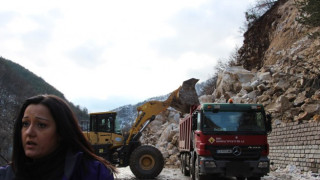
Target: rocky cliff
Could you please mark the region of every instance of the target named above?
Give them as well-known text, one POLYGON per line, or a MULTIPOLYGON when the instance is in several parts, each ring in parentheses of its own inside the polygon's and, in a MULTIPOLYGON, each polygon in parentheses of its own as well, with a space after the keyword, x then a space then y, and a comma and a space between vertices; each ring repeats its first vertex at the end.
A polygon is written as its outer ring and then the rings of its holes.
POLYGON ((319 102, 320 94, 320 39, 310 35, 320 31, 320 27, 309 28, 297 22, 298 10, 293 0, 280 0, 251 28, 245 34, 244 44, 239 51, 243 67, 231 67, 227 69, 219 75, 217 87, 213 95, 216 101, 225 101, 225 99, 232 98, 237 102, 242 103, 261 103, 265 105, 268 112, 272 114, 273 119, 278 123, 282 122, 319 120, 320 108, 319 102))

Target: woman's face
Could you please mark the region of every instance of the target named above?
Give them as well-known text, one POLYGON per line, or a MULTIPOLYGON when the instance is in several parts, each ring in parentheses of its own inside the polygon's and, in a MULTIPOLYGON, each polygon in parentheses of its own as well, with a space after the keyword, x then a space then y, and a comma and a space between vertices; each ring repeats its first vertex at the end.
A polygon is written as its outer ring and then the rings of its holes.
POLYGON ((58 147, 58 143, 59 139, 56 129, 56 124, 48 108, 41 104, 30 104, 26 109, 23 116, 22 121, 22 127, 21 131, 22 141, 22 145, 26 156, 30 158, 35 159, 43 157, 51 153, 58 147))

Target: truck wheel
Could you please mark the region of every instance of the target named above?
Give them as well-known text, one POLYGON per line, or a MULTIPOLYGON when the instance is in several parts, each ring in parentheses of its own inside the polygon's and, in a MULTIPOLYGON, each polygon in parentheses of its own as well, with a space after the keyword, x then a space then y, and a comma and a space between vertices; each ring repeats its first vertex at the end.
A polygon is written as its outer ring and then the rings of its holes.
POLYGON ((181 173, 184 174, 185 172, 185 165, 184 158, 184 154, 181 154, 180 159, 181 163, 180 164, 181 173))
POLYGON ((190 174, 190 167, 188 170, 187 167, 187 161, 188 163, 187 159, 188 157, 186 153, 184 156, 183 162, 184 160, 184 174, 185 176, 189 176, 190 174))
POLYGON ((190 166, 190 180, 195 180, 195 168, 194 155, 191 155, 190 163, 189 168, 190 166))
POLYGON ((132 171, 135 176, 140 179, 152 179, 159 175, 162 170, 164 166, 164 159, 161 152, 156 148, 152 146, 139 146, 139 147, 135 149, 132 153, 130 157, 130 163, 129 161, 131 171, 132 171))
POLYGON ((195 180, 203 180, 206 178, 204 176, 199 174, 200 172, 200 170, 198 160, 198 156, 195 161, 195 169, 194 167, 195 173, 195 180))
POLYGON ((181 157, 181 171, 183 175, 188 176, 190 175, 190 171, 186 168, 187 164, 187 161, 186 160, 188 156, 186 154, 182 154, 181 157))

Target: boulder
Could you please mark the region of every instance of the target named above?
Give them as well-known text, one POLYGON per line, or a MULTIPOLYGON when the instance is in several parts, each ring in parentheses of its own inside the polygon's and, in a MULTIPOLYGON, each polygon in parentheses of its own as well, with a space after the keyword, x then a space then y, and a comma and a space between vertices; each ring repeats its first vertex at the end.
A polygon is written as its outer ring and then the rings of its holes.
POLYGON ((217 85, 217 87, 213 95, 217 98, 222 98, 223 95, 225 99, 231 98, 226 96, 227 93, 237 94, 242 88, 247 86, 247 84, 251 82, 255 75, 251 72, 247 70, 240 66, 232 66, 234 67, 229 67, 224 70, 223 72, 218 74, 217 85))
POLYGON ((297 116, 294 117, 294 121, 298 121, 307 120, 310 118, 310 114, 307 113, 307 112, 303 112, 301 113, 297 116))
POLYGON ((301 109, 306 112, 310 114, 314 114, 319 112, 320 106, 319 104, 305 104, 301 106, 301 109))
POLYGON ((303 92, 298 94, 296 98, 293 103, 294 106, 301 106, 304 102, 306 100, 306 96, 304 95, 306 95, 306 91, 303 92))
POLYGON ((204 103, 210 103, 214 102, 215 98, 214 95, 203 95, 199 97, 199 100, 201 104, 204 103))
POLYGON ((258 72, 257 75, 257 77, 260 81, 267 82, 271 81, 272 79, 270 72, 258 72))
POLYGON ((161 142, 170 142, 175 134, 179 132, 178 125, 174 123, 170 123, 172 124, 168 125, 162 133, 159 140, 161 142))
POLYGON ((179 142, 179 133, 176 133, 173 137, 171 141, 171 144, 175 145, 173 146, 178 146, 179 142))
POLYGON ((150 123, 148 127, 150 131, 150 133, 155 134, 159 131, 159 126, 160 128, 163 123, 162 121, 156 119, 150 123))
POLYGON ((315 101, 320 100, 320 90, 317 90, 311 98, 313 99, 311 100, 317 100, 315 101))
POLYGON ((257 86, 257 89, 261 92, 265 91, 267 89, 265 85, 263 84, 261 84, 257 86))
POLYGON ((254 88, 251 84, 247 83, 245 84, 243 84, 242 87, 245 91, 250 92, 254 90, 254 88))
POLYGON ((277 97, 276 103, 276 107, 275 107, 277 111, 282 112, 283 112, 289 109, 289 107, 290 109, 292 105, 289 101, 288 98, 283 95, 281 95, 278 99, 277 97))

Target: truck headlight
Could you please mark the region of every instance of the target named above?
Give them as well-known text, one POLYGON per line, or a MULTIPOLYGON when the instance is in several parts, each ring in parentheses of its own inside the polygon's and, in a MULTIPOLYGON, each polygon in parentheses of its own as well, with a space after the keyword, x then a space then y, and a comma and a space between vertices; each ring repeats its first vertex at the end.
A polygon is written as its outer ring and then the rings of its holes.
POLYGON ((205 161, 204 166, 205 164, 205 167, 211 168, 215 168, 216 166, 215 162, 211 161, 205 161))
POLYGON ((269 163, 267 162, 259 162, 258 167, 259 168, 267 168, 269 165, 269 163))

